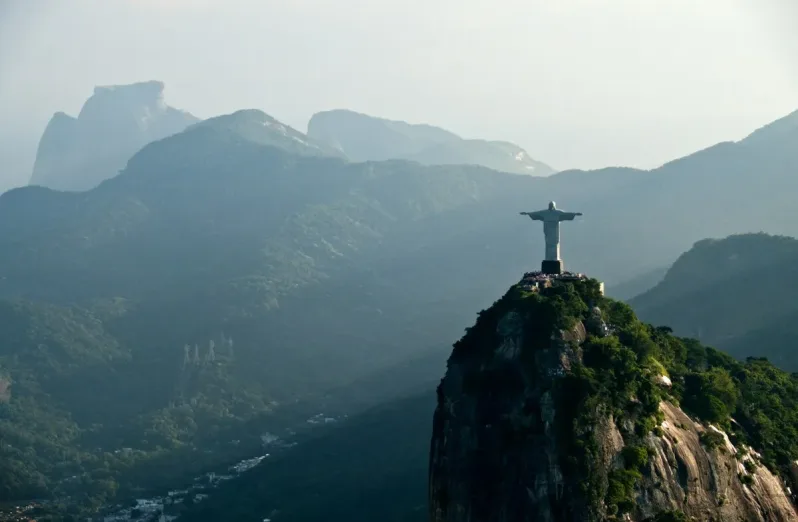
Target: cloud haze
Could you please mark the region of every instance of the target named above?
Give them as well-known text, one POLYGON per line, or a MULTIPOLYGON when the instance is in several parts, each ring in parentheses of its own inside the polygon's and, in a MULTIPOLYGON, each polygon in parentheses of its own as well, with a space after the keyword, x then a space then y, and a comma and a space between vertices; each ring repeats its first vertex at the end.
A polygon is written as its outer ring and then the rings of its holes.
MULTIPOLYGON (((20 154, 38 137, 52 113, 60 109, 75 115, 95 85, 158 79, 167 83, 167 103, 204 117, 255 106, 303 130, 312 112, 341 106, 372 114, 440 125, 466 136, 517 141, 536 157, 559 168, 622 165, 649 167, 721 140, 738 139, 753 128, 798 109, 798 36, 791 34, 798 10, 791 0, 455 0, 101 0, 0 0, 0 157, 9 147, 20 154)), ((24 182, 29 172, 23 167, 1 175, 0 187, 24 182)))

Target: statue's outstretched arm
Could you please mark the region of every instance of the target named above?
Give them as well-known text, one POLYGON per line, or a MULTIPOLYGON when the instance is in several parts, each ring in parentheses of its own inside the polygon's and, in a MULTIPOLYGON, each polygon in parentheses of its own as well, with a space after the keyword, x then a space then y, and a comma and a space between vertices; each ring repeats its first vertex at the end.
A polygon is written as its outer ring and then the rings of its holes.
POLYGON ((578 212, 563 212, 560 216, 560 221, 567 220, 572 220, 576 217, 582 215, 582 213, 578 212))
POLYGON ((525 215, 529 216, 532 220, 543 220, 543 218, 540 212, 520 212, 520 215, 525 215))

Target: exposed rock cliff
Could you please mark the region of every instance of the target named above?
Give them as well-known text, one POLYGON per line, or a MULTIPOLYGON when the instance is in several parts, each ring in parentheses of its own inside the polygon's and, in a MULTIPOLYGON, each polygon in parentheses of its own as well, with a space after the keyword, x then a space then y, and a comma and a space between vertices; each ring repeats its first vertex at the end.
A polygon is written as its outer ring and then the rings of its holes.
POLYGON ((6 377, 0 373, 0 403, 7 402, 11 397, 11 392, 10 388, 11 384, 10 378, 6 377))
POLYGON ((429 492, 432 522, 533 521, 546 522, 622 520, 781 521, 798 520, 798 515, 783 481, 760 463, 758 454, 738 443, 736 448, 725 434, 708 423, 694 421, 674 404, 682 394, 688 404, 699 400, 689 396, 691 373, 688 350, 665 330, 641 325, 625 305, 603 298, 595 281, 561 284, 535 292, 516 286, 480 316, 477 322, 455 346, 439 388, 431 446, 429 492))
POLYGON ((798 519, 798 514, 781 480, 760 463, 756 452, 744 446, 735 447, 724 433, 711 425, 705 426, 694 421, 679 408, 668 402, 663 402, 660 407, 664 414, 660 436, 649 435, 646 440, 653 452, 648 469, 639 489, 637 501, 641 512, 652 517, 660 510, 680 510, 702 520, 788 521, 798 519), (716 448, 708 448, 703 440, 711 441, 713 435, 719 440, 716 448))
POLYGON ((88 190, 106 179, 114 176, 123 168, 130 157, 146 144, 180 132, 199 119, 189 114, 166 105, 163 96, 164 84, 158 80, 121 86, 99 86, 94 89, 94 94, 86 101, 76 119, 61 112, 54 115, 45 130, 40 141, 30 183, 60 190, 88 190))

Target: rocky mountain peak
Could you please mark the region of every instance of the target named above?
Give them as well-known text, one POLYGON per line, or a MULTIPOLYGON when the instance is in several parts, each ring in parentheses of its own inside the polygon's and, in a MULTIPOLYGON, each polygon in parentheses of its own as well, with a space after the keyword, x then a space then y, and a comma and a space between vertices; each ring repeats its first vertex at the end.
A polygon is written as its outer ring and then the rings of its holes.
POLYGON ((134 109, 145 108, 152 110, 167 110, 164 100, 165 83, 158 81, 148 81, 125 85, 96 86, 92 96, 85 103, 79 117, 84 116, 86 111, 92 109, 96 106, 127 106, 134 109))
POLYGON ((164 82, 154 80, 137 82, 131 84, 115 85, 95 86, 94 91, 94 95, 98 95, 109 94, 134 96, 138 97, 142 96, 147 97, 162 97, 165 86, 164 82))
POLYGON ((125 85, 98 86, 84 104, 76 119, 61 112, 55 113, 44 132, 40 141, 30 183, 60 190, 88 190, 104 180, 114 176, 123 168, 129 158, 146 144, 180 132, 199 119, 187 113, 173 108, 164 103, 164 83, 156 80, 125 85))
POLYGON ((480 313, 477 322, 454 347, 445 376, 438 387, 429 464, 430 519, 434 522, 539 520, 548 522, 721 520, 794 521, 798 515, 785 483, 787 473, 762 464, 770 461, 751 447, 742 432, 733 432, 727 413, 704 411, 708 397, 693 391, 694 379, 723 379, 721 370, 692 365, 685 346, 669 334, 669 330, 640 324, 628 306, 603 297, 596 280, 582 280, 533 289, 517 285, 491 307, 480 313), (675 405, 680 402, 690 413, 675 405))

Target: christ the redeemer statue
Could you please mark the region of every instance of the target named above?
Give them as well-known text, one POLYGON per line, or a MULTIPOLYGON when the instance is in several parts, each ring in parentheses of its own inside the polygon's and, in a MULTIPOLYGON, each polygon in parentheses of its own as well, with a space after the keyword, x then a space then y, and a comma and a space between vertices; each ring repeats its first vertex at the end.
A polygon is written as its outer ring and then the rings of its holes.
POLYGON ((556 208, 555 202, 551 201, 548 206, 548 209, 534 212, 522 212, 519 214, 529 216, 532 220, 543 221, 545 240, 545 257, 542 263, 542 272, 549 274, 557 274, 562 273, 563 269, 562 262, 560 258, 560 222, 572 220, 577 216, 581 216, 581 213, 565 212, 556 208))

